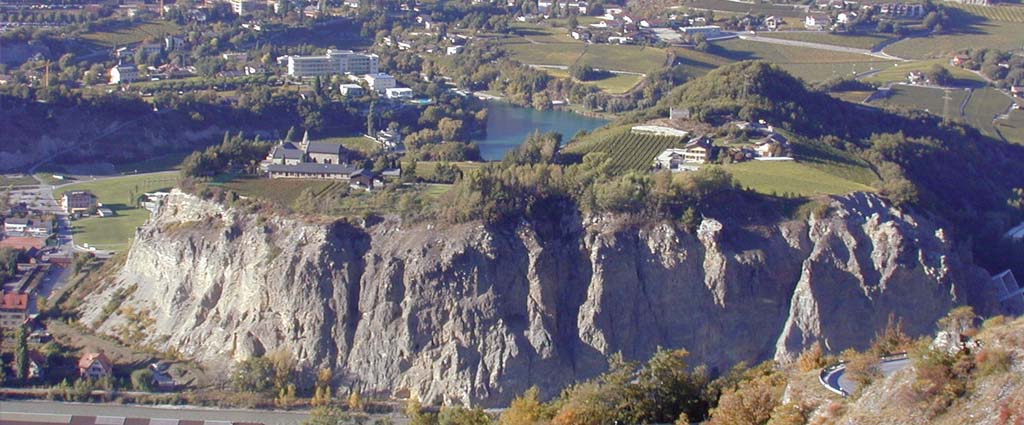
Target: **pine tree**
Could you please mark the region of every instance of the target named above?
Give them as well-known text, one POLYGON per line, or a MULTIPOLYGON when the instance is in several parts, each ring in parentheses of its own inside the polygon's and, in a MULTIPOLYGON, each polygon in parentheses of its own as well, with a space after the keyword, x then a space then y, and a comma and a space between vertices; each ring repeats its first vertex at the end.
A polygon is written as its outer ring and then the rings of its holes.
POLYGON ((15 371, 17 379, 27 379, 28 377, 29 361, 27 339, 27 332, 23 325, 20 327, 16 328, 15 333, 16 346, 15 351, 15 371))
POLYGON ((376 102, 371 102, 368 113, 367 120, 367 136, 374 137, 376 133, 375 128, 375 110, 376 102))

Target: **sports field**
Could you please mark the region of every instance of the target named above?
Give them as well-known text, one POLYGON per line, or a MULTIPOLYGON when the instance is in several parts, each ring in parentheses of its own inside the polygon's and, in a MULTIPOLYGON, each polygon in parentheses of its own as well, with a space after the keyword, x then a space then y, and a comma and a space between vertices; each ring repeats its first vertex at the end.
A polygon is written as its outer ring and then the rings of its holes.
POLYGON ((147 220, 150 213, 146 209, 133 207, 132 196, 138 196, 144 193, 173 187, 178 182, 178 172, 171 172, 128 176, 92 181, 86 181, 65 186, 55 191, 54 195, 58 200, 64 192, 75 190, 90 190, 105 207, 112 209, 116 215, 112 217, 100 217, 96 216, 79 219, 72 222, 75 243, 82 246, 87 245, 105 250, 123 250, 128 248, 137 228, 147 220))

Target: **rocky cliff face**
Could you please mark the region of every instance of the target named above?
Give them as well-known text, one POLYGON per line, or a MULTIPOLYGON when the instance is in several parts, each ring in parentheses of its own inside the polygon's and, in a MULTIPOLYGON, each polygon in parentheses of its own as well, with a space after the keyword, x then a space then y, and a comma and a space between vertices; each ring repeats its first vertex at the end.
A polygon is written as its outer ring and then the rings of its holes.
MULTIPOLYGON (((836 200, 828 217, 759 226, 740 226, 705 218, 694 236, 665 224, 638 226, 612 216, 582 218, 570 215, 555 223, 522 223, 514 228, 494 229, 475 224, 439 227, 388 220, 368 228, 283 217, 259 216, 176 192, 139 233, 121 273, 83 306, 83 322, 92 324, 118 288, 137 287, 123 304, 143 308, 154 321, 144 341, 163 349, 172 347, 205 363, 227 366, 232 360, 282 349, 290 352, 306 369, 334 366, 341 384, 384 395, 417 394, 426 401, 501 405, 534 384, 552 394, 568 383, 603 372, 608 354, 620 351, 629 358, 645 359, 660 346, 687 348, 694 360, 724 369, 737 362, 790 357, 817 340, 833 350, 865 346, 891 315, 903 318, 906 331, 917 334, 933 331, 933 323, 955 304, 990 302, 983 288, 987 274, 963 261, 939 228, 919 217, 904 214, 865 194, 836 200)), ((114 334, 126 318, 116 314, 99 327, 114 334)))

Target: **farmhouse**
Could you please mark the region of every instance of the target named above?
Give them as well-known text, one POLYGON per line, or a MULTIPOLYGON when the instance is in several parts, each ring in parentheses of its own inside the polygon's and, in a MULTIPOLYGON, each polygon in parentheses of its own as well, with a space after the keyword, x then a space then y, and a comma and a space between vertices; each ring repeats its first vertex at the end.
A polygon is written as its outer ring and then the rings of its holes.
POLYGON ((970 57, 966 55, 960 54, 958 54, 953 56, 951 60, 951 64, 954 66, 962 66, 969 61, 970 61, 970 57))

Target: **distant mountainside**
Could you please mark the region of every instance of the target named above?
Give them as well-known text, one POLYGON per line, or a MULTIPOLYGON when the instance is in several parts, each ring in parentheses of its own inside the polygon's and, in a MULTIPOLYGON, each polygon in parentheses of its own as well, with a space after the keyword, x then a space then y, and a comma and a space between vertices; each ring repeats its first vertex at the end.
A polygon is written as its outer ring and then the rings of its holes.
POLYGON ((689 349, 695 364, 704 362, 723 371, 738 362, 790 357, 817 341, 836 352, 848 347, 864 348, 891 315, 901 318, 908 333, 925 334, 951 307, 968 302, 986 313, 998 309, 986 286, 987 274, 964 260, 947 237, 927 217, 900 212, 875 196, 857 195, 834 200, 827 216, 755 224, 705 218, 694 235, 666 223, 639 224, 616 215, 582 216, 567 211, 562 217, 505 226, 413 224, 390 220, 368 227, 263 215, 178 193, 139 232, 121 272, 84 301, 81 323, 97 323, 99 331, 119 336, 128 320, 151 319, 143 342, 162 350, 173 349, 222 371, 231 361, 284 349, 296 357, 309 380, 316 367, 334 366, 342 384, 380 395, 418 394, 426 402, 469 403, 500 407, 534 384, 550 396, 574 381, 604 372, 608 356, 619 351, 629 358, 646 359, 659 347, 689 349), (109 303, 119 296, 130 310, 111 311, 109 303))

